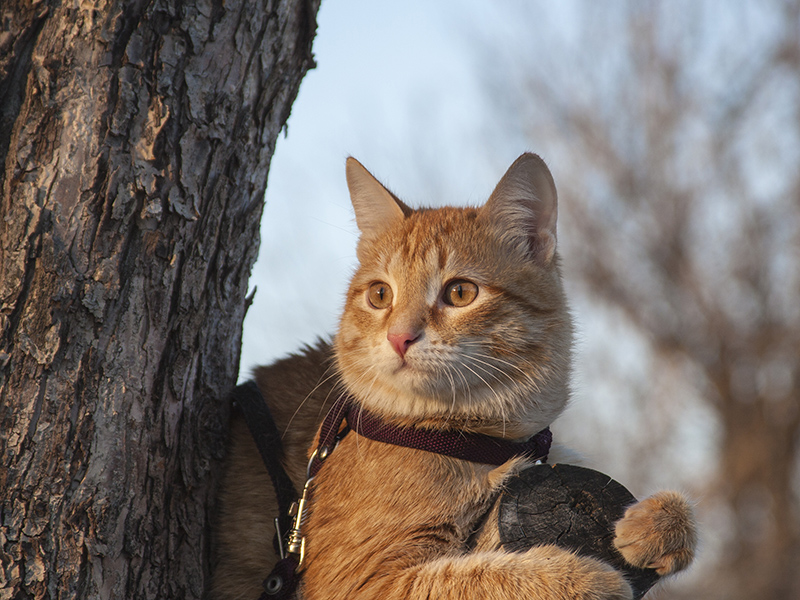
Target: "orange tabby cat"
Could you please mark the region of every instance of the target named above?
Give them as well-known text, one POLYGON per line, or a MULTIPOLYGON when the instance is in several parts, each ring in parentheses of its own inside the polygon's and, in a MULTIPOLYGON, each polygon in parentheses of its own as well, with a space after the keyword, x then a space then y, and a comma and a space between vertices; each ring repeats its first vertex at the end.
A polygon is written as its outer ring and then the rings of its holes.
MULTIPOLYGON (((306 451, 313 444, 312 434, 334 397, 346 392, 357 405, 396 425, 483 433, 500 438, 526 439, 551 424, 564 408, 568 397, 572 328, 562 287, 556 250, 556 190, 549 171, 540 157, 525 153, 510 167, 483 208, 409 209, 352 158, 347 161, 347 179, 361 237, 358 246, 359 266, 351 282, 332 357, 325 344, 255 373, 280 432, 285 430, 285 464, 298 489, 302 488, 306 451)), ((346 598, 370 599, 478 598, 542 600, 631 598, 631 589, 620 574, 605 564, 553 546, 539 546, 518 554, 500 549, 495 504, 506 480, 530 463, 521 457, 496 467, 374 441, 352 432, 345 436, 314 479, 304 533, 306 541, 300 596, 306 600, 346 598)), ((218 598, 256 598, 275 558, 272 548, 274 493, 244 426, 235 421, 228 476, 221 496, 220 561, 214 583, 218 598)), ((615 545, 631 565, 652 567, 664 575, 686 567, 694 555, 695 531, 690 507, 679 493, 662 492, 632 506, 617 525, 615 545)), ((549 462, 559 461, 559 449, 552 449, 549 462)))

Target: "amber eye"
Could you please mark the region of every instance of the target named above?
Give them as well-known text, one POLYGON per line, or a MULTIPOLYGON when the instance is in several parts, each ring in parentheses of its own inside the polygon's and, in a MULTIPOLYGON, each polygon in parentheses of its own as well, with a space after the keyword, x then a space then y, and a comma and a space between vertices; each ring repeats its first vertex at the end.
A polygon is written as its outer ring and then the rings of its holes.
POLYGON ((463 307, 468 305, 474 301, 478 294, 478 286, 470 281, 464 280, 455 280, 445 285, 443 296, 443 301, 447 304, 456 307, 463 307))
POLYGON ((393 294, 391 287, 387 284, 383 282, 375 282, 370 285, 367 294, 367 298, 370 305, 374 308, 379 309, 383 309, 387 308, 392 304, 393 294))

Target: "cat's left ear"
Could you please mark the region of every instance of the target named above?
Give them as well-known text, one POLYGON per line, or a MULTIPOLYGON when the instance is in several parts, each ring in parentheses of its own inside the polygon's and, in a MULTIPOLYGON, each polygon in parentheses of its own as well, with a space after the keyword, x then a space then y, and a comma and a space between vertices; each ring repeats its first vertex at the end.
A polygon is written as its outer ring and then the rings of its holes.
POLYGON ((356 218, 357 225, 362 234, 368 237, 376 236, 405 218, 412 210, 402 202, 387 189, 358 161, 352 157, 348 157, 346 164, 346 178, 356 218))
POLYGON ((536 258, 544 264, 549 264, 555 255, 556 243, 557 203, 557 193, 553 178, 547 166, 539 156, 531 153, 524 153, 509 168, 496 187, 481 212, 503 229, 503 234, 517 237, 536 258))

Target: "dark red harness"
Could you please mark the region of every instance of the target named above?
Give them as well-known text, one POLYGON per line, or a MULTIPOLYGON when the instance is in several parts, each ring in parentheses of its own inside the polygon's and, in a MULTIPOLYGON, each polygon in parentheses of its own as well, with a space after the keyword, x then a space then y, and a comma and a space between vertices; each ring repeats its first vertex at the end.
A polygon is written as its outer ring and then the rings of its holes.
POLYGON ((517 442, 475 433, 467 433, 451 429, 441 430, 406 427, 400 427, 384 421, 377 416, 356 405, 351 404, 347 412, 347 423, 356 433, 372 440, 425 451, 473 462, 498 466, 517 456, 527 456, 534 460, 546 460, 552 441, 552 434, 547 427, 525 442, 517 442))

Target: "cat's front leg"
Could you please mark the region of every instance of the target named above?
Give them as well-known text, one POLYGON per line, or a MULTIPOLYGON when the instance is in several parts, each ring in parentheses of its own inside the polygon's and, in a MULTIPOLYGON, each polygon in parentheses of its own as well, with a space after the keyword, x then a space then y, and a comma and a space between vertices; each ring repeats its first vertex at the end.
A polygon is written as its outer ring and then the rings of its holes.
POLYGON ((632 600, 631 588, 620 573, 606 564, 591 558, 580 556, 552 545, 534 547, 523 553, 507 553, 503 551, 488 551, 436 559, 412 569, 396 582, 400 585, 392 591, 400 594, 390 594, 385 597, 419 600, 430 598, 460 600, 468 599, 519 600, 632 600))
POLYGON ((626 561, 637 567, 655 569, 659 575, 667 575, 686 568, 693 560, 697 541, 696 527, 692 509, 689 503, 683 495, 672 491, 661 491, 629 507, 620 521, 616 523, 614 544, 626 561))

